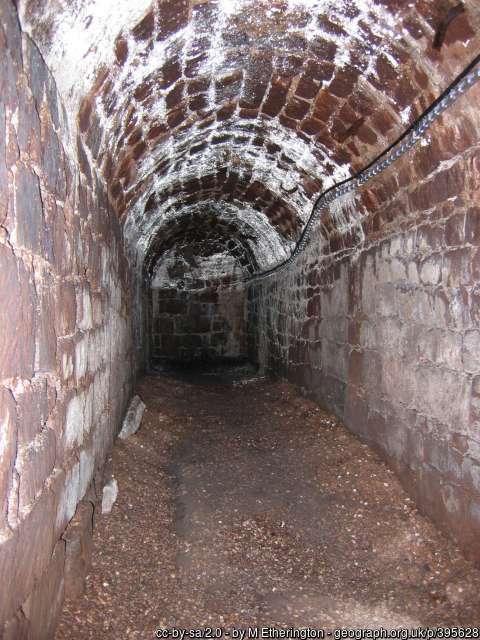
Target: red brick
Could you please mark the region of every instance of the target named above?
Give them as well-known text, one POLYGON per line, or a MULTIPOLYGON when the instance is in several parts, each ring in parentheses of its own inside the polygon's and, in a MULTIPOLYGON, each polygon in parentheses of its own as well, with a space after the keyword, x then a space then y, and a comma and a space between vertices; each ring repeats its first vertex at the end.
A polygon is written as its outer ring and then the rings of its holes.
POLYGON ((200 94, 192 97, 188 102, 189 109, 193 111, 199 111, 207 108, 208 104, 208 98, 206 94, 200 94))
POLYGON ((157 39, 161 41, 187 25, 189 16, 189 4, 188 0, 159 0, 159 17, 158 19, 159 31, 157 39))
POLYGON ((319 90, 319 85, 306 75, 303 75, 300 80, 298 84, 295 92, 298 97, 306 99, 311 99, 315 97, 319 90))
POLYGON ((86 96, 83 100, 80 107, 78 116, 79 126, 81 132, 86 132, 88 128, 90 123, 90 119, 93 108, 93 100, 91 96, 86 96))
POLYGON ((235 111, 237 106, 235 102, 232 103, 224 106, 220 109, 218 111, 216 117, 218 121, 223 121, 228 119, 233 115, 235 111))
POLYGON ((147 135, 147 139, 149 140, 153 140, 164 134, 168 131, 168 129, 166 125, 162 123, 157 123, 152 126, 149 131, 147 135))
POLYGON ((123 66, 127 59, 128 55, 128 43, 126 39, 122 36, 118 36, 115 42, 115 53, 116 59, 119 65, 123 66))
POLYGON ((286 107, 284 112, 287 117, 296 120, 301 120, 308 112, 311 106, 309 102, 296 98, 292 98, 288 103, 286 107))
POLYGON ((329 120, 334 111, 338 106, 338 99, 327 91, 323 90, 318 96, 315 102, 314 108, 313 117, 318 120, 325 123, 329 120))
POLYGON ((277 116, 284 107, 286 103, 286 99, 289 89, 290 83, 281 79, 273 81, 261 112, 273 117, 277 116))
POLYGON ((187 116, 184 106, 173 111, 168 114, 167 119, 168 125, 170 129, 174 128, 178 126, 183 122, 184 122, 187 116))
POLYGON ((318 120, 311 118, 304 120, 301 125, 301 130, 308 135, 316 135, 321 132, 325 128, 323 123, 318 120))
POLYGON ((151 10, 137 24, 132 30, 132 34, 134 38, 138 41, 147 40, 152 36, 154 28, 155 22, 153 11, 151 10))
POLYGON ((342 98, 350 96, 358 79, 359 73, 355 68, 345 68, 344 69, 337 71, 329 86, 329 92, 334 95, 342 98))
POLYGON ((181 103, 183 98, 184 92, 184 82, 180 80, 174 87, 166 96, 166 101, 167 109, 171 110, 178 107, 181 103))

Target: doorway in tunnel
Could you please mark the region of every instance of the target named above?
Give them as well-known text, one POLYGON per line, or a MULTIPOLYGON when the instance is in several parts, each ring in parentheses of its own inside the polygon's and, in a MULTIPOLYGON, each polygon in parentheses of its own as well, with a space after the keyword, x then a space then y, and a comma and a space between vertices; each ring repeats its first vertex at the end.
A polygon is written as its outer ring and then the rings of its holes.
POLYGON ((178 361, 183 363, 212 362, 224 359, 241 360, 247 357, 246 344, 245 291, 243 286, 232 286, 229 281, 236 276, 238 269, 234 259, 224 261, 225 267, 231 269, 231 274, 219 277, 208 270, 218 266, 218 255, 204 257, 192 256, 185 250, 161 257, 148 284, 148 323, 147 338, 149 342, 150 365, 154 367, 166 362, 178 361))
POLYGON ((255 239, 248 226, 222 220, 216 212, 199 212, 199 206, 193 212, 162 225, 152 241, 145 261, 143 302, 146 308, 144 338, 148 367, 154 369, 168 364, 197 365, 201 363, 240 363, 248 360, 247 295, 246 278, 259 267, 250 245, 255 239))

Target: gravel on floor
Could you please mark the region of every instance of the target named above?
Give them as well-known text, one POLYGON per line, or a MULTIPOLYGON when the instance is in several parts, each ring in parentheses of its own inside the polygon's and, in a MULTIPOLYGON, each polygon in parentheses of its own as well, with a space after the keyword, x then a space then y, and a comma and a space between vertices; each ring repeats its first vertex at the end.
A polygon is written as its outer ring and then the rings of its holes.
POLYGON ((480 572, 463 558, 457 547, 420 514, 386 465, 335 419, 288 384, 266 381, 257 376, 237 377, 219 372, 210 377, 151 375, 143 378, 136 390, 147 406, 140 431, 124 441, 118 440, 108 466, 118 483, 119 497, 110 514, 100 517, 94 535, 95 551, 84 597, 67 604, 55 639, 153 638, 158 628, 245 627, 386 628, 428 626, 480 626, 480 572))

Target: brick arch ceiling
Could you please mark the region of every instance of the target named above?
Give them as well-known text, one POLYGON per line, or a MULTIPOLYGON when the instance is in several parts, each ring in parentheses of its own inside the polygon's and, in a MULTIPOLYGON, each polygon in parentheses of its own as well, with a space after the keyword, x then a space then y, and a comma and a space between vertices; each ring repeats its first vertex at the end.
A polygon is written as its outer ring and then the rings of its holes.
POLYGON ((245 275, 254 273, 259 267, 256 259, 257 235, 252 227, 237 216, 228 217, 223 215, 223 211, 210 203, 203 203, 202 208, 192 207, 182 208, 181 214, 171 218, 163 223, 161 233, 153 236, 146 257, 144 265, 145 275, 150 279, 160 265, 164 256, 171 255, 173 251, 178 255, 205 258, 220 256, 225 252, 229 253, 232 259, 229 264, 236 266, 238 271, 245 275))
POLYGON ((131 255, 140 267, 151 245, 161 246, 161 236, 174 217, 188 214, 201 223, 206 202, 215 207, 215 215, 228 221, 236 217, 252 231, 254 260, 261 269, 281 260, 291 251, 311 211, 312 204, 323 189, 357 171, 397 137, 430 104, 478 52, 480 12, 474 0, 294 0, 131 0, 18 0, 22 25, 31 34, 55 75, 69 114, 73 149, 88 180, 94 166, 104 178, 115 211, 124 222, 131 255))

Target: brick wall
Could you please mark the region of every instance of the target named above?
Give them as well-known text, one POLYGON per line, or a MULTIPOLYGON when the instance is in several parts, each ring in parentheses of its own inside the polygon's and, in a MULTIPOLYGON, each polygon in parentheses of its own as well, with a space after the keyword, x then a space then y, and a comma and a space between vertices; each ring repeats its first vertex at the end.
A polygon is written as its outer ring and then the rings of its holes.
POLYGON ((0 3, 0 356, 0 579, 0 638, 51 638, 65 592, 71 590, 69 567, 75 562, 74 545, 68 532, 83 522, 82 537, 91 534, 92 508, 104 461, 118 428, 131 392, 131 332, 129 319, 128 280, 120 227, 108 204, 102 185, 84 159, 82 176, 76 170, 64 112, 55 84, 33 42, 20 32, 13 3, 0 3))
POLYGON ((244 288, 231 288, 227 285, 202 283, 197 280, 198 289, 181 290, 173 288, 151 288, 150 293, 151 314, 150 333, 151 343, 150 350, 152 364, 158 364, 166 360, 186 361, 199 360, 208 360, 212 361, 224 358, 246 358, 246 323, 245 294, 244 288))
POLYGON ((265 367, 301 385, 312 396, 340 416, 348 427, 380 451, 394 468, 421 508, 460 543, 466 553, 480 561, 480 311, 480 210, 477 205, 480 167, 478 104, 480 90, 477 86, 439 118, 419 145, 350 198, 325 209, 308 248, 289 270, 249 288, 250 351, 265 367))

